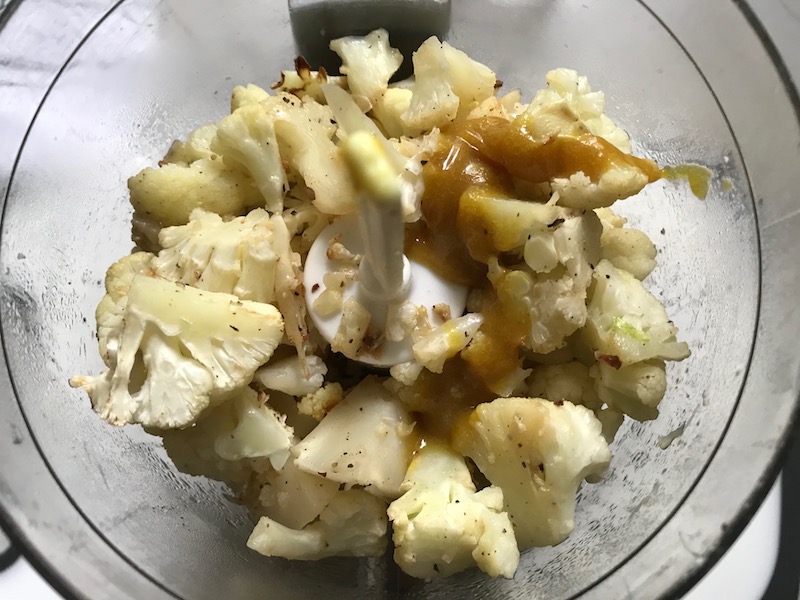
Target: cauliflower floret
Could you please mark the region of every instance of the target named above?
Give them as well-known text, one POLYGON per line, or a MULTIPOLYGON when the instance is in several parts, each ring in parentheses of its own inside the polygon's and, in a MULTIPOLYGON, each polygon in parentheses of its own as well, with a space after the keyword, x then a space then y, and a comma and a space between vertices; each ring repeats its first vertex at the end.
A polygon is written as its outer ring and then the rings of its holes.
POLYGON ((350 296, 344 301, 340 323, 336 333, 331 343, 331 349, 353 359, 357 358, 361 350, 371 319, 371 314, 366 308, 362 306, 354 296, 350 296))
POLYGON ((301 175, 306 186, 313 191, 313 202, 318 209, 327 214, 345 214, 353 211, 355 204, 355 190, 341 155, 331 138, 337 129, 330 109, 312 100, 304 101, 290 94, 281 92, 276 96, 267 96, 257 103, 245 103, 219 123, 217 135, 211 149, 220 154, 228 165, 250 174, 257 184, 264 198, 268 211, 277 212, 283 210, 283 197, 289 188, 282 161, 301 175))
POLYGON ((211 143, 217 132, 217 126, 214 124, 209 124, 200 127, 189 134, 185 142, 178 140, 174 142, 160 164, 180 163, 187 165, 201 159, 214 157, 215 155, 210 148, 211 143))
POLYGON ((527 342, 529 348, 540 353, 547 353, 562 346, 566 338, 585 324, 587 289, 592 280, 592 270, 600 258, 601 223, 594 212, 566 210, 557 206, 543 205, 487 195, 486 191, 476 187, 462 194, 456 225, 462 238, 466 240, 471 257, 489 264, 489 277, 502 304, 515 307, 512 312, 520 312, 523 306, 530 317, 530 332, 527 342), (504 253, 522 254, 530 270, 523 268, 504 269, 499 266, 498 257, 504 253))
POLYGON ((469 471, 462 457, 440 445, 428 444, 415 455, 401 488, 403 495, 390 504, 387 512, 393 526, 394 556, 396 562, 404 572, 415 577, 428 579, 447 576, 476 565, 492 577, 512 578, 519 561, 519 552, 508 515, 503 510, 503 492, 493 485, 476 493, 469 471))
POLYGON ((535 366, 527 381, 528 393, 531 397, 545 398, 552 401, 566 400, 573 404, 586 406, 591 409, 599 409, 602 404, 595 390, 595 384, 589 373, 589 368, 577 361, 572 361, 567 363, 535 366))
POLYGON ((420 375, 424 367, 415 361, 408 361, 410 362, 399 363, 390 367, 390 374, 393 380, 394 380, 405 386, 412 386, 420 375))
MULTIPOLYGON (((322 213, 309 201, 298 203, 294 202, 294 198, 290 196, 286 198, 286 206, 282 215, 291 239, 292 249, 300 254, 304 259, 316 239, 325 227, 331 223, 331 217, 322 213)), ((293 195, 300 190, 300 185, 295 185, 289 193, 293 195)))
POLYGON ((599 261, 602 224, 593 211, 571 211, 558 207, 489 196, 485 191, 476 187, 462 195, 456 224, 462 237, 468 240, 468 247, 472 257, 490 264, 489 276, 499 296, 508 304, 520 304, 529 308, 531 325, 529 347, 536 352, 545 353, 560 348, 567 336, 584 325, 586 317, 586 291, 592 279, 592 267, 599 261), (521 253, 531 271, 498 269, 496 256, 510 252, 521 253))
POLYGON ((277 361, 273 361, 257 370, 254 379, 267 389, 279 391, 294 396, 303 396, 314 393, 322 387, 324 381, 324 377, 327 373, 327 367, 321 358, 314 355, 305 357, 305 366, 308 370, 304 372, 304 366, 297 356, 288 357, 277 361))
POLYGON ((630 228, 614 228, 603 232, 601 238, 602 256, 610 262, 617 268, 627 271, 639 280, 643 280, 652 272, 656 265, 656 247, 647 235, 642 231, 630 228))
POLYGON ((406 158, 397 151, 393 144, 385 137, 375 122, 365 114, 364 114, 350 94, 334 85, 324 85, 323 90, 327 103, 335 119, 338 126, 337 136, 342 139, 357 132, 363 131, 374 135, 376 139, 380 142, 389 158, 398 170, 402 168, 406 158))
POLYGON ((325 383, 320 389, 303 397, 298 404, 298 410, 301 414, 313 417, 313 418, 320 422, 331 410, 343 400, 344 394, 341 384, 334 382, 325 383))
POLYGON ((261 193, 265 207, 271 212, 280 212, 283 208, 283 197, 289 187, 285 171, 282 165, 274 121, 263 108, 262 103, 256 104, 249 103, 242 106, 219 122, 216 137, 211 146, 213 151, 221 155, 226 165, 249 175, 256 184, 261 193))
POLYGON ((230 112, 233 113, 238 109, 247 105, 257 105, 271 97, 270 93, 262 88, 254 84, 249 84, 245 86, 238 85, 234 87, 231 96, 230 112))
POLYGON ((580 284, 574 279, 568 276, 557 278, 549 276, 539 276, 527 294, 531 307, 531 331, 529 339, 529 348, 535 352, 546 353, 557 349, 565 343, 566 338, 584 325, 587 317, 586 300, 586 287, 580 284))
POLYGON ((474 119, 478 119, 488 117, 496 117, 510 122, 512 119, 508 112, 507 108, 502 99, 495 96, 490 96, 484 100, 469 113, 466 117, 467 120, 474 119))
POLYGON ((505 111, 510 118, 515 118, 525 110, 528 105, 521 102, 521 91, 517 88, 511 90, 498 98, 505 111))
MULTIPOLYGON (((663 174, 656 164, 649 160, 632 156, 592 131, 603 132, 620 144, 623 139, 608 127, 610 121, 602 115, 602 96, 593 96, 589 91, 574 98, 569 93, 565 96, 551 89, 540 92, 527 109, 510 123, 500 117, 472 123, 466 137, 490 158, 506 166, 511 175, 532 184, 548 184, 559 204, 570 208, 583 209, 610 206, 614 201, 637 194, 647 183, 659 179, 663 174)), ((536 187, 528 189, 528 193, 535 195, 536 187)))
POLYGON ((332 76, 328 74, 324 67, 320 67, 319 71, 313 71, 306 60, 302 56, 295 58, 295 71, 285 70, 281 72, 281 79, 272 85, 271 89, 290 93, 300 98, 308 96, 322 104, 326 103, 322 90, 322 86, 328 83, 344 88, 348 82, 348 77, 332 76))
POLYGON ((338 133, 340 137, 353 134, 360 131, 372 133, 382 146, 392 164, 400 175, 401 197, 405 222, 415 222, 420 216, 420 202, 424 186, 422 180, 422 162, 436 147, 437 135, 427 136, 418 152, 409 158, 400 153, 384 135, 372 119, 365 115, 347 92, 333 85, 324 85, 323 90, 328 104, 334 115, 339 127, 338 133))
POLYGON ((169 280, 182 283, 205 290, 232 294, 243 300, 266 303, 274 302, 275 273, 277 257, 272 244, 273 230, 268 213, 262 209, 256 209, 246 216, 225 221, 216 214, 196 209, 191 213, 188 225, 163 228, 159 235, 159 242, 163 249, 153 263, 157 275, 169 280))
POLYGON ((601 222, 593 211, 584 211, 567 219, 559 225, 552 226, 554 245, 559 263, 565 267, 567 275, 573 279, 578 287, 585 290, 591 282, 594 266, 600 261, 602 228, 601 222))
MULTIPOLYGON (((465 191, 459 202, 456 225, 473 258, 486 263, 489 257, 508 252, 518 252, 521 247, 525 246, 532 234, 540 234, 547 238, 552 238, 553 228, 572 215, 572 211, 556 206, 541 204, 497 196, 482 186, 473 186, 465 191)), ((554 245, 551 241, 553 260, 557 262, 554 245)))
MULTIPOLYGON (((123 324, 123 318, 122 311, 118 309, 116 304, 109 295, 105 295, 98 304, 96 308, 95 315, 97 326, 96 334, 98 342, 98 347, 100 356, 106 366, 110 366, 115 362, 118 345, 118 341, 115 336, 115 332, 119 330, 123 324)), ((151 258, 152 255, 145 253, 138 253, 151 258)))
POLYGON ((490 482, 503 490, 506 509, 514 526, 517 541, 521 549, 537 546, 555 545, 564 540, 574 528, 574 515, 577 489, 584 479, 601 477, 608 467, 611 456, 606 442, 601 433, 601 424, 589 409, 566 402, 555 402, 533 398, 506 398, 479 405, 470 415, 467 421, 458 425, 453 435, 453 444, 456 450, 471 458, 490 482))
POLYGON ((122 309, 127 301, 127 295, 131 284, 135 276, 140 274, 153 275, 152 261, 155 257, 151 253, 137 252, 122 258, 110 266, 105 275, 105 284, 106 294, 101 300, 96 309, 97 335, 100 355, 105 365, 110 367, 116 360, 119 340, 116 335, 123 325, 123 314, 122 309))
POLYGON ((303 275, 300 268, 301 259, 298 253, 292 251, 289 232, 285 222, 281 215, 277 214, 270 218, 273 234, 272 244, 277 256, 275 276, 275 291, 276 303, 286 323, 286 336, 295 348, 302 364, 305 359, 305 344, 308 338, 308 332, 306 322, 306 308, 304 295, 301 291, 303 283, 303 275))
POLYGON ((442 46, 447 63, 447 76, 451 83, 453 91, 459 99, 457 118, 463 119, 483 101, 493 96, 497 81, 495 73, 488 67, 472 59, 465 53, 453 47, 446 42, 442 42, 442 46))
POLYGON ((570 69, 560 68, 548 72, 546 76, 548 88, 539 91, 529 105, 527 112, 535 116, 540 123, 547 120, 556 121, 555 125, 561 132, 575 135, 586 132, 605 139, 622 151, 629 154, 632 149, 627 133, 616 125, 604 114, 605 100, 603 92, 592 92, 587 78, 570 69))
POLYGON ((159 169, 146 168, 128 180, 130 199, 136 215, 160 226, 182 225, 188 222, 191 212, 197 208, 223 215, 240 215, 265 203, 252 179, 245 174, 227 167, 220 158, 203 158, 186 165, 178 163, 164 165, 159 169))
POLYGON ((627 223, 627 219, 615 213, 609 207, 602 207, 593 210, 600 220, 603 227, 603 233, 615 228, 622 228, 627 223))
MULTIPOLYGON (((531 325, 528 347, 535 352, 542 353, 550 352, 563 346, 567 337, 583 326, 587 317, 586 300, 594 266, 599 261, 601 226, 594 212, 586 211, 577 215, 553 221, 548 227, 552 234, 552 248, 558 265, 563 266, 563 275, 554 267, 549 272, 526 278, 516 275, 515 279, 505 277, 505 286, 510 297, 523 296, 528 298, 531 325)), ((542 268, 541 256, 535 259, 531 255, 531 249, 526 247, 526 257, 531 259, 531 268, 536 267, 542 268)), ((547 248, 548 264, 552 261, 549 254, 549 244, 547 248)))
POLYGON ((338 271, 329 271, 323 275, 323 283, 324 289, 316 299, 313 304, 314 311, 320 316, 324 318, 328 317, 343 311, 343 306, 344 298, 343 291, 353 280, 357 273, 357 271, 350 269, 338 271))
POLYGON ((505 269, 499 266, 495 258, 490 264, 490 277, 494 290, 493 298, 485 302, 483 308, 485 320, 483 325, 467 348, 462 351, 460 356, 468 363, 473 374, 477 376, 494 395, 506 397, 517 393, 531 371, 521 368, 519 350, 525 342, 530 328, 532 306, 530 294, 533 288, 533 280, 530 274, 520 269, 505 269))
POLYGON ((361 490, 353 489, 336 494, 317 520, 300 529, 291 529, 267 517, 261 517, 247 542, 248 547, 266 556, 276 556, 297 560, 316 560, 333 556, 381 556, 385 550, 387 521, 385 502, 361 490))
POLYGON ((434 128, 446 125, 454 120, 458 113, 460 99, 455 92, 447 74, 448 64, 442 43, 434 36, 427 40, 414 52, 412 57, 415 81, 408 109, 401 116, 401 120, 406 130, 415 135, 434 128))
POLYGON ((687 343, 676 341, 677 329, 668 316, 662 304, 631 274, 616 268, 608 260, 602 260, 596 267, 594 274, 594 283, 588 306, 588 317, 583 333, 586 341, 592 348, 601 354, 618 358, 622 366, 655 358, 670 360, 682 360, 690 355, 687 343))
POLYGON ((389 138, 400 138, 404 136, 413 136, 416 132, 406 126, 402 119, 402 115, 409 109, 413 93, 410 89, 395 87, 390 87, 374 102, 371 113, 381 125, 389 138))
POLYGON ((192 424, 213 400, 250 382, 257 367, 268 361, 283 336, 283 323, 279 312, 271 305, 240 300, 229 294, 209 292, 143 275, 135 275, 130 284, 127 296, 115 305, 120 314, 117 330, 108 333, 108 344, 116 348, 105 372, 97 376, 74 376, 69 383, 74 387, 81 387, 88 393, 97 412, 111 424, 135 423, 165 429, 181 428, 192 424))
POLYGON ((651 180, 647 173, 636 167, 626 163, 613 164, 594 181, 581 171, 572 174, 568 177, 557 177, 551 180, 551 188, 553 192, 559 194, 559 203, 563 206, 582 209, 590 209, 612 205, 615 201, 635 195, 641 191, 651 180))
POLYGON ((496 81, 495 73, 484 65, 472 59, 463 52, 454 48, 446 42, 441 42, 435 37, 431 37, 423 43, 413 55, 415 82, 409 108, 401 117, 405 125, 420 132, 443 126, 457 118, 463 118, 484 100, 494 95, 494 88, 496 81))
POLYGON ((543 274, 549 273, 558 266, 559 261, 555 246, 555 240, 549 231, 532 231, 529 235, 524 247, 523 257, 525 262, 533 272, 543 274))
POLYGON ((358 485, 377 495, 389 498, 396 498, 416 445, 416 436, 412 435, 413 422, 403 405, 375 377, 368 377, 350 391, 343 401, 337 404, 311 433, 293 449, 296 465, 306 472, 324 474, 328 478, 349 486, 358 485))
POLYGON ((248 387, 246 387, 218 406, 208 410, 194 426, 181 430, 150 431, 161 436, 167 453, 180 470, 189 474, 205 476, 224 481, 241 480, 242 473, 249 473, 249 467, 241 462, 246 459, 267 458, 274 468, 282 468, 287 462, 293 434, 292 428, 286 425, 284 417, 265 404, 266 396, 258 394, 248 387))
POLYGON ((352 268, 358 267, 362 259, 362 255, 352 253, 340 240, 342 236, 338 235, 329 240, 326 255, 329 261, 342 263, 343 268, 351 267, 352 268))
POLYGON ((499 396, 507 396, 522 393, 518 387, 531 371, 519 368, 513 369, 513 361, 518 359, 519 349, 525 348, 539 354, 547 354, 565 346, 569 337, 585 323, 587 314, 586 303, 586 284, 579 283, 582 266, 572 272, 577 278, 565 273, 564 266, 550 274, 534 274, 524 267, 508 269, 499 266, 497 259, 492 259, 489 264, 489 278, 494 288, 496 298, 485 303, 483 309, 491 328, 486 331, 480 330, 462 355, 491 391, 499 396), (495 359, 487 361, 484 357, 492 355, 495 359), (504 365, 504 369, 497 369, 498 364, 504 365))
POLYGON ((412 348, 415 360, 431 371, 437 373, 441 373, 446 360, 453 357, 466 347, 473 338, 483 322, 483 315, 471 313, 448 321, 440 326, 424 334, 415 341, 412 348))
POLYGON ((519 348, 522 342, 513 345, 506 340, 498 339, 479 330, 470 345, 462 351, 461 356, 475 374, 492 393, 501 397, 507 397, 515 394, 524 393, 524 380, 530 375, 531 369, 522 369, 522 361, 519 357, 519 348), (498 361, 485 359, 498 351, 501 344, 506 345, 501 350, 503 359, 499 363, 503 369, 497 369, 498 361))
POLYGON ((548 235, 546 261, 541 255, 534 257, 528 247, 525 252, 531 260, 532 273, 518 269, 510 270, 498 268, 495 258, 490 263, 489 277, 502 301, 507 305, 518 304, 526 307, 530 316, 530 333, 527 341, 529 349, 539 353, 548 353, 564 345, 567 337, 584 325, 587 315, 586 300, 593 267, 599 261, 601 226, 594 212, 586 211, 572 216, 565 214, 546 225, 546 234, 539 229, 540 236, 547 240, 548 235), (536 273, 533 268, 543 271, 546 262, 551 271, 536 273), (564 269, 555 269, 560 264, 564 269))
POLYGON ((413 144, 402 144, 408 138, 402 138, 398 145, 398 150, 404 157, 408 156, 399 151, 400 146, 406 146, 410 153, 403 166, 400 176, 401 199, 404 221, 408 223, 418 221, 421 216, 421 200, 424 190, 423 167, 439 146, 440 131, 436 129, 420 138, 416 138, 413 144))
POLYGON ((666 393, 666 374, 664 360, 651 360, 617 368, 600 360, 590 369, 590 374, 594 381, 597 394, 602 401, 637 420, 642 421, 655 419, 658 415, 658 405, 666 393))
POLYGON ((279 471, 268 467, 260 473, 256 473, 255 481, 250 483, 259 491, 251 508, 255 515, 268 517, 289 528, 300 529, 316 519, 339 491, 339 483, 315 474, 309 474, 297 468, 290 459, 279 471))
POLYGON ((354 211, 357 196, 351 177, 340 151, 331 139, 337 129, 330 108, 307 99, 302 101, 291 95, 282 93, 262 104, 269 112, 274 120, 275 131, 279 141, 282 156, 302 177, 305 184, 313 193, 313 204, 323 213, 335 215, 347 214, 354 211))
POLYGON ((227 414, 219 414, 214 420, 219 432, 214 442, 214 450, 221 458, 232 461, 248 458, 268 458, 275 469, 281 469, 289 458, 289 449, 292 444, 293 429, 287 425, 285 416, 279 414, 266 404, 267 399, 266 395, 259 395, 248 387, 238 394, 235 399, 226 400, 222 407, 229 409, 227 414))
POLYGON ((343 64, 340 71, 347 76, 348 87, 353 95, 365 97, 373 105, 381 97, 388 87, 388 82, 401 65, 403 61, 403 55, 396 49, 391 47, 389 43, 389 36, 386 30, 378 29, 363 37, 344 37, 331 41, 330 48, 339 55, 343 64))
POLYGON ((412 158, 420 161, 424 164, 436 151, 440 146, 440 139, 441 133, 438 128, 421 136, 409 137, 405 135, 397 139, 393 139, 389 140, 399 154, 408 159, 412 158))
MULTIPOLYGON (((387 314, 384 334, 386 339, 392 341, 399 341, 404 339, 416 331, 418 322, 426 320, 422 318, 423 314, 427 319, 427 308, 419 306, 407 300, 397 304, 390 305, 387 314)), ((421 333, 427 333, 427 331, 421 331, 421 333)))

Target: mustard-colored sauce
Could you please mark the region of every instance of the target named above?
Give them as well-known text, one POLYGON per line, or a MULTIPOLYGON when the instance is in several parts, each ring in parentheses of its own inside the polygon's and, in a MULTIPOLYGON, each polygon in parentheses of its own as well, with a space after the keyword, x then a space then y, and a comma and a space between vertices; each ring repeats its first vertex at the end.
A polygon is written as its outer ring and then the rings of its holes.
POLYGON ((466 419, 474 407, 481 403, 496 399, 496 394, 492 394, 481 380, 459 356, 446 361, 442 374, 437 374, 424 370, 412 386, 403 390, 403 400, 415 415, 419 434, 425 440, 437 440, 448 444, 452 430, 457 423, 466 419))
POLYGON ((588 134, 577 137, 557 136, 543 142, 535 138, 526 128, 524 118, 511 122, 495 116, 465 121, 446 128, 441 135, 440 146, 423 169, 425 190, 421 203, 423 219, 406 228, 406 251, 409 258, 424 264, 449 281, 474 287, 480 286, 485 280, 486 269, 483 265, 488 259, 486 232, 475 215, 465 214, 459 219, 460 200, 465 192, 475 186, 483 187, 497 197, 514 197, 512 176, 534 183, 546 182, 557 177, 568 177, 580 170, 594 182, 607 170, 616 165, 634 166, 647 174, 650 181, 658 180, 663 174, 653 161, 625 154, 604 139, 588 134))
POLYGON ((707 197, 710 185, 710 181, 712 173, 707 167, 695 164, 685 164, 681 165, 664 167, 663 172, 665 178, 672 182, 687 181, 693 194, 699 199, 704 199, 707 197))
POLYGON ((484 321, 479 333, 469 346, 461 354, 464 360, 470 367, 473 373, 490 388, 497 389, 504 387, 503 383, 519 369, 519 349, 523 346, 531 328, 531 321, 529 307, 521 304, 509 290, 511 271, 494 281, 494 287, 488 284, 484 292, 484 300, 482 310, 484 321))
POLYGON ((486 185, 501 190, 512 189, 511 177, 499 166, 493 163, 458 137, 444 133, 439 148, 423 168, 425 190, 421 203, 423 219, 409 226, 406 231, 406 250, 408 257, 428 266, 449 281, 473 287, 480 287, 485 280, 486 267, 472 258, 456 227, 460 200, 463 193, 472 185, 486 185))
POLYGON ((726 193, 731 191, 734 188, 733 183, 730 178, 726 177, 724 177, 721 181, 721 188, 722 192, 726 193))
POLYGON ((557 136, 541 141, 529 131, 523 118, 512 122, 496 117, 485 118, 466 121, 459 125, 455 135, 462 138, 487 158, 505 167, 511 175, 533 183, 547 182, 555 178, 564 178, 581 171, 595 183, 603 173, 616 165, 624 165, 638 168, 648 176, 650 182, 658 180, 662 175, 658 166, 652 161, 623 153, 608 141, 590 134, 584 134, 577 137, 557 136))

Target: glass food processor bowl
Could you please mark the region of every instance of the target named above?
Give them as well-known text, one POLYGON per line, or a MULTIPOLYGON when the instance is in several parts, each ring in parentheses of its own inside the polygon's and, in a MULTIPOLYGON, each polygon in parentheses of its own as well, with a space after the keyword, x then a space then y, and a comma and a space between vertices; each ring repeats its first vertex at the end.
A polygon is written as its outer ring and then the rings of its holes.
MULTIPOLYGON (((514 580, 490 580, 475 569, 429 584, 400 575, 390 559, 336 559, 306 563, 263 558, 244 546, 252 525, 244 508, 230 501, 221 485, 175 471, 158 441, 137 427, 113 428, 94 415, 84 394, 67 386, 71 374, 99 372, 93 316, 106 266, 131 250, 126 178, 158 160, 176 137, 226 114, 232 86, 253 82, 267 87, 296 54, 288 6, 281 0, 213 0, 21 0, 4 13, 0 35, 0 188, 4 203, 0 256, 3 365, 0 369, 0 512, 2 523, 56 588, 68 597, 103 599, 395 598, 651 598, 680 595, 708 569, 740 531, 773 480, 797 410, 800 258, 800 138, 797 97, 770 42, 745 3, 719 0, 455 0, 445 32, 451 43, 495 70, 508 89, 519 87, 528 100, 552 67, 567 66, 587 75, 595 89, 606 91, 608 114, 630 133, 636 152, 664 164, 701 163, 714 172, 707 200, 700 201, 683 185, 662 181, 617 208, 657 243, 659 263, 647 286, 662 299, 694 354, 669 370, 669 389, 657 421, 626 424, 614 443, 612 468, 603 483, 581 488, 574 534, 560 546, 525 551, 514 580), (663 450, 658 439, 676 430, 683 433, 663 450)), ((322 19, 318 29, 322 37, 333 33, 322 19)), ((436 20, 413 20, 423 30, 436 20)))

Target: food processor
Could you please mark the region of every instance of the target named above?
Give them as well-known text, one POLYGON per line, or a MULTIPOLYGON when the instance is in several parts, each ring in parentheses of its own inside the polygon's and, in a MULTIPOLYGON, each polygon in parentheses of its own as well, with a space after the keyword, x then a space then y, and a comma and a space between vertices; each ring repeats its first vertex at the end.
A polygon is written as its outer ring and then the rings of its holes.
POLYGON ((742 529, 772 484, 797 413, 800 321, 795 298, 800 282, 797 191, 800 187, 798 99, 781 62, 746 3, 715 0, 622 0, 587 3, 577 0, 459 0, 451 2, 296 2, 290 8, 313 19, 294 19, 284 1, 143 0, 60 2, 53 0, 21 0, 3 14, 1 35, 0 188, 4 204, 0 244, 0 316, 4 359, 0 374, 0 522, 63 595, 78 598, 312 598, 324 595, 340 598, 651 598, 680 596, 709 568, 742 529), (226 113, 232 86, 251 82, 267 87, 301 50, 323 64, 326 39, 381 26, 397 33, 407 60, 414 43, 434 33, 492 68, 508 89, 519 88, 529 100, 551 67, 574 67, 607 95, 607 113, 629 133, 636 153, 663 164, 699 163, 713 172, 708 198, 699 201, 684 184, 662 181, 614 207, 658 246, 658 265, 646 286, 664 302, 694 354, 668 371, 670 386, 656 421, 626 423, 614 443, 611 470, 603 482, 580 488, 575 532, 562 545, 525 551, 514 580, 491 580, 475 569, 431 583, 402 576, 388 555, 372 559, 335 559, 306 563, 263 558, 244 546, 253 522, 220 484, 178 473, 156 439, 135 426, 117 430, 97 419, 84 396, 67 385, 71 375, 99 371, 93 317, 107 264, 131 250, 126 178, 159 160, 173 139, 226 113))

